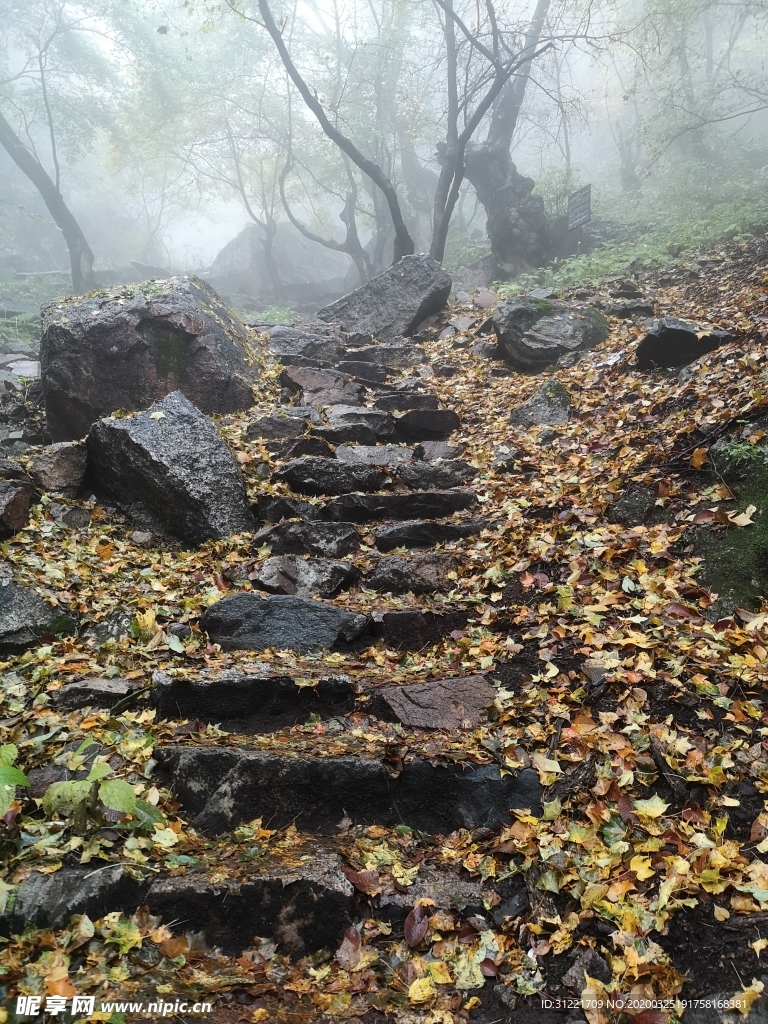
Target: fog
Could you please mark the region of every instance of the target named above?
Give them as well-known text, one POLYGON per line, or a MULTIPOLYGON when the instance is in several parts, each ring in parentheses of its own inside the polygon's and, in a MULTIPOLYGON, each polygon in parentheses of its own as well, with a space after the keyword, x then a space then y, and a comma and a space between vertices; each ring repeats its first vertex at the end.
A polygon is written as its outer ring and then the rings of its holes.
POLYGON ((183 271, 204 275, 237 309, 302 313, 372 277, 405 252, 429 251, 455 274, 456 287, 470 289, 504 281, 542 281, 569 260, 573 275, 595 266, 619 272, 637 258, 655 262, 722 235, 738 236, 766 222, 766 35, 768 4, 749 0, 489 0, 484 6, 460 0, 330 0, 284 4, 239 0, 156 3, 138 0, 0 0, 0 306, 10 313, 33 314, 50 296, 183 271), (565 218, 569 194, 588 183, 593 187, 593 220, 579 238, 565 218))

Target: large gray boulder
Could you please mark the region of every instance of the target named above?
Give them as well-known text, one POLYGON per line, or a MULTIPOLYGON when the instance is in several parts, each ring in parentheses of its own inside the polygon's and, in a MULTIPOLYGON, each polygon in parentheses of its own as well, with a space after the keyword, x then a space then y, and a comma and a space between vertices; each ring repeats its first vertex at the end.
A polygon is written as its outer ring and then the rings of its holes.
POLYGON ((450 294, 452 279, 429 255, 420 254, 405 257, 372 280, 354 291, 319 310, 317 315, 321 320, 338 322, 345 331, 354 334, 370 335, 381 341, 390 341, 397 337, 411 335, 425 318, 440 311, 445 305, 450 294))
POLYGON ((192 276, 152 282, 126 294, 99 293, 91 297, 72 297, 49 304, 42 312, 41 366, 43 392, 49 431, 55 441, 78 439, 86 434, 94 421, 119 409, 142 410, 179 388, 205 413, 231 413, 253 405, 252 383, 257 373, 248 365, 245 344, 249 335, 243 324, 231 315, 208 286, 192 276))
POLYGON ((41 490, 67 497, 75 497, 83 482, 86 469, 87 455, 85 445, 69 442, 60 442, 47 447, 32 457, 28 465, 28 470, 34 482, 41 490))
POLYGON ((224 598, 207 608, 201 618, 201 625, 215 643, 226 649, 262 650, 268 648, 288 649, 299 652, 309 652, 349 644, 362 634, 367 625, 367 617, 348 612, 330 605, 296 596, 280 595, 261 597, 249 592, 242 592, 224 598))
POLYGON ((607 318, 593 308, 584 309, 571 307, 566 304, 530 298, 517 298, 501 302, 493 312, 492 319, 498 342, 499 355, 514 368, 522 372, 536 373, 545 369, 563 356, 593 348, 608 337, 609 325, 607 318))
POLYGON ((212 423, 195 408, 182 393, 177 391, 167 396, 150 409, 133 417, 102 419, 93 426, 87 440, 89 469, 94 485, 112 499, 139 525, 155 533, 170 535, 185 543, 197 546, 207 540, 255 530, 254 521, 248 501, 243 477, 234 458, 212 423))

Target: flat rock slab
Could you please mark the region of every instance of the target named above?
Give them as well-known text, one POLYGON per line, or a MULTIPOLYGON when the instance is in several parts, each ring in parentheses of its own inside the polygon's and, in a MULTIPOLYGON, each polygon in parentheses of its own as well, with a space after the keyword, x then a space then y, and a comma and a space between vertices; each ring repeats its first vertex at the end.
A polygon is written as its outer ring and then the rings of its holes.
POLYGON ((294 823, 297 828, 317 834, 332 834, 345 816, 357 824, 405 825, 428 832, 446 834, 461 828, 487 827, 495 830, 509 822, 509 808, 530 808, 535 814, 543 792, 536 772, 529 769, 503 777, 497 765, 437 765, 421 760, 406 762, 397 778, 391 778, 382 762, 351 756, 315 757, 282 755, 239 748, 170 746, 155 748, 156 774, 163 784, 170 785, 197 829, 218 833, 230 830, 242 821, 261 817, 275 829, 294 823))
POLYGON ((473 491, 465 490, 445 491, 415 491, 407 493, 375 494, 348 494, 333 499, 325 505, 322 515, 326 520, 358 523, 386 519, 398 520, 432 518, 443 518, 472 507, 477 503, 477 497, 473 491))
POLYGON ((379 467, 365 464, 357 464, 336 459, 309 456, 287 462, 275 475, 276 479, 286 482, 294 492, 310 495, 342 495, 360 491, 365 492, 377 491, 386 484, 386 475, 379 467))
POLYGON ((460 418, 455 411, 446 409, 414 410, 406 412, 396 418, 395 423, 396 437, 406 441, 419 441, 444 440, 461 426, 460 418))
POLYGON ((384 439, 392 436, 394 432, 394 420, 388 412, 378 409, 341 405, 329 405, 324 411, 330 427, 337 427, 356 425, 361 425, 369 428, 377 438, 384 439))
POLYGON ((336 450, 335 455, 338 460, 351 463, 370 465, 393 469, 409 463, 413 460, 413 449, 405 446, 382 446, 378 445, 370 446, 359 445, 357 446, 339 446, 336 450))
POLYGON ((419 365, 427 360, 423 349, 411 341, 402 340, 402 341, 385 344, 377 344, 369 345, 347 351, 348 358, 358 362, 366 363, 390 369, 397 368, 401 369, 419 365))
POLYGON ((102 419, 94 425, 87 439, 89 469, 95 485, 109 496, 141 526, 159 534, 167 533, 183 542, 196 546, 207 541, 254 530, 254 524, 241 471, 232 454, 212 423, 195 408, 181 392, 173 392, 148 410, 128 419, 102 419))
POLYGON ((384 613, 379 620, 374 621, 372 629, 375 636, 382 639, 386 646, 400 650, 420 651, 439 643, 453 631, 465 629, 471 613, 464 610, 435 613, 412 609, 384 613))
POLYGON ((373 430, 361 421, 332 426, 325 426, 316 428, 315 432, 322 440, 333 445, 350 444, 359 444, 367 446, 376 445, 377 437, 373 430))
POLYGON ((537 425, 544 425, 553 426, 567 423, 571 417, 572 405, 570 395, 564 386, 555 381, 547 381, 539 387, 530 400, 512 411, 509 418, 510 422, 514 425, 525 427, 537 425))
POLYGON ((385 687, 378 693, 402 724, 410 728, 457 730, 467 720, 472 727, 478 726, 482 716, 494 702, 496 692, 482 675, 428 681, 421 684, 385 687))
POLYGON ((281 439, 294 439, 300 437, 305 431, 308 425, 307 421, 298 417, 277 413, 262 417, 249 424, 245 434, 250 438, 261 438, 270 440, 281 439))
POLYGON ((268 546, 274 554, 306 554, 334 558, 340 558, 359 549, 360 541, 357 529, 350 522, 305 522, 295 523, 291 522, 268 527, 258 532, 254 538, 254 547, 268 546))
POLYGON ((41 928, 65 928, 73 914, 87 914, 93 921, 115 910, 131 913, 144 904, 177 933, 202 933, 207 945, 220 947, 226 955, 237 955, 257 937, 273 939, 281 952, 298 958, 325 946, 337 947, 354 914, 354 889, 343 874, 343 865, 337 853, 315 848, 299 868, 276 864, 252 867, 246 882, 212 882, 207 876, 194 874, 140 881, 131 877, 122 864, 94 869, 92 865, 63 868, 52 874, 32 873, 19 886, 13 911, 0 919, 0 934, 19 934, 29 923, 41 928))
POLYGON ((296 555, 282 555, 268 558, 250 577, 254 586, 273 594, 295 594, 302 597, 331 598, 344 589, 348 589, 356 584, 359 574, 355 567, 343 561, 312 558, 307 559, 296 555))
POLYGON ((609 323, 605 316, 593 308, 583 309, 568 306, 567 304, 529 298, 519 298, 501 302, 493 312, 492 321, 498 342, 499 354, 510 365, 519 371, 533 373, 540 372, 564 356, 593 348, 608 337, 609 323))
POLYGON ((452 589, 453 584, 448 578, 450 573, 455 574, 458 567, 458 560, 451 555, 433 554, 426 554, 405 558, 390 556, 382 557, 366 582, 366 587, 374 591, 401 594, 411 592, 417 594, 425 594, 439 592, 447 592, 452 589))
POLYGON ((274 451, 286 459, 300 458, 305 456, 334 457, 334 451, 328 441, 321 437, 312 436, 310 437, 301 437, 293 441, 286 441, 278 446, 270 446, 270 450, 274 451))
POLYGON ((439 403, 436 395, 427 393, 401 391, 383 395, 377 398, 374 403, 376 408, 390 412, 402 412, 416 410, 427 411, 439 409, 439 403))
POLYGON ((340 371, 356 379, 361 380, 368 384, 375 383, 383 383, 389 375, 390 367, 367 361, 350 359, 338 361, 336 368, 340 371))
POLYGON ((643 370, 651 370, 655 368, 677 368, 688 365, 701 356, 733 341, 733 335, 726 331, 703 328, 696 324, 673 317, 667 317, 659 320, 637 346, 636 353, 638 367, 643 370))
POLYGON ((36 486, 41 490, 66 497, 75 497, 82 486, 86 470, 87 454, 85 445, 69 442, 61 442, 47 447, 32 457, 28 466, 29 473, 36 486))
POLYGON ((317 507, 307 502, 268 495, 259 495, 252 506, 254 515, 259 522, 274 523, 279 523, 283 520, 300 519, 310 521, 318 518, 319 511, 317 507))
POLYGON ((130 681, 119 678, 110 679, 92 678, 68 683, 50 694, 50 703, 55 709, 67 711, 87 707, 109 708, 131 694, 136 687, 130 681))
POLYGON ((35 592, 7 578, 0 578, 0 652, 17 652, 40 643, 43 637, 52 635, 55 630, 58 610, 46 602, 35 592))
POLYGON ((330 605, 296 596, 275 595, 262 598, 252 593, 243 592, 226 597, 207 608, 201 617, 201 625, 214 643, 218 643, 224 650, 263 650, 267 648, 288 649, 303 653, 348 645, 362 635, 368 624, 366 616, 353 614, 330 605))
POLYGON ((280 376, 281 383, 291 391, 301 392, 303 402, 311 406, 339 404, 360 405, 364 398, 365 388, 346 375, 332 370, 321 370, 299 367, 287 367, 280 376))
POLYGON ((384 527, 376 531, 375 540, 376 547, 381 551, 389 551, 399 547, 411 548, 432 547, 476 535, 489 525, 484 521, 477 520, 461 523, 440 523, 427 520, 415 520, 411 522, 403 522, 384 527))
POLYGON ((319 333, 287 326, 278 325, 271 328, 266 332, 267 345, 279 358, 284 365, 304 366, 319 363, 333 364, 338 361, 340 353, 339 340, 335 335, 327 333, 319 333))
POLYGON ((128 299, 101 294, 90 298, 76 297, 54 301, 43 309, 41 351, 43 393, 48 427, 54 441, 81 439, 94 422, 118 409, 142 410, 179 388, 205 414, 237 412, 253 405, 254 370, 248 365, 245 344, 250 340, 247 328, 224 307, 213 290, 197 278, 186 276, 149 284, 146 291, 139 289, 128 299))
POLYGON ((153 675, 153 700, 159 715, 167 719, 186 719, 214 723, 224 730, 245 734, 267 733, 308 721, 312 715, 327 719, 348 713, 354 708, 355 687, 349 678, 344 676, 320 678, 314 686, 298 685, 294 676, 244 673, 236 670, 226 670, 221 672, 205 674, 193 679, 175 680, 161 671, 153 675))
POLYGON ((398 476, 402 483, 408 487, 415 489, 429 489, 444 490, 462 486, 468 483, 478 475, 478 470, 467 463, 456 459, 445 459, 433 462, 417 461, 398 469, 398 476))
POLYGON ((317 315, 321 320, 338 322, 346 332, 367 333, 384 342, 398 336, 412 334, 426 317, 443 309, 450 295, 452 279, 429 255, 408 255, 361 287, 318 311, 317 315))

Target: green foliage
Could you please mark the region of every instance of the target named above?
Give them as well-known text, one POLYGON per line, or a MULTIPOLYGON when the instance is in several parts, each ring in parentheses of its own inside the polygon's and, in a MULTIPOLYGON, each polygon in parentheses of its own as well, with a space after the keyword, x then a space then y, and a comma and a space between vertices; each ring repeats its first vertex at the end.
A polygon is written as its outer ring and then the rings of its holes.
POLYGON ((13 744, 8 744, 0 747, 0 817, 5 814, 15 797, 16 786, 25 786, 29 785, 27 776, 15 766, 18 755, 18 748, 13 744))

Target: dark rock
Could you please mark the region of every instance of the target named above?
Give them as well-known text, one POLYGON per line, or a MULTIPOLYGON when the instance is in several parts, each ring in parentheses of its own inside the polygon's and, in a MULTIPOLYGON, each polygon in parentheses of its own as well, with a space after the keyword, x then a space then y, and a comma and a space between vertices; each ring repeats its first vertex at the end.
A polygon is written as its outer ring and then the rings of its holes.
POLYGON ((699 327, 695 324, 671 316, 659 320, 637 346, 636 353, 638 367, 643 370, 651 370, 655 368, 675 368, 685 366, 705 354, 733 341, 733 335, 725 331, 699 327))
POLYGON ((510 446, 505 445, 498 448, 493 452, 494 456, 491 465, 495 472, 500 473, 509 473, 518 471, 525 456, 521 450, 510 446))
POLYGON ((405 559, 394 555, 381 558, 373 572, 366 581, 367 588, 376 591, 399 594, 411 592, 416 593, 432 593, 451 590, 451 584, 447 577, 449 573, 455 573, 459 563, 452 555, 428 554, 405 559))
POLYGON ((635 282, 625 278, 610 289, 610 295, 617 298, 634 299, 640 299, 644 297, 642 292, 635 282))
POLYGON ((500 823, 508 823, 510 808, 530 808, 535 814, 542 792, 537 773, 529 769, 503 778, 497 765, 435 765, 419 760, 406 762, 397 778, 390 779, 383 763, 352 756, 309 757, 279 755, 228 747, 156 747, 157 775, 164 784, 170 784, 197 829, 219 833, 233 829, 240 821, 261 817, 276 829, 294 823, 298 829, 316 834, 331 834, 345 816, 357 824, 407 825, 420 830, 445 834, 460 828, 488 827, 497 831, 500 823))
POLYGON ((452 433, 460 428, 460 419, 455 411, 447 409, 438 409, 429 411, 417 410, 406 412, 395 420, 395 432, 398 437, 408 441, 444 440, 452 433))
POLYGON ((288 367, 281 373, 280 382, 291 391, 301 392, 303 402, 311 406, 340 404, 347 405, 360 405, 364 397, 364 388, 346 375, 333 370, 321 370, 298 367, 288 367))
POLYGON ((397 336, 411 334, 426 317, 441 310, 447 302, 451 288, 451 278, 429 255, 406 256, 371 281, 333 303, 320 309, 317 315, 321 320, 338 322, 348 332, 369 333, 383 342, 397 336))
POLYGON ((403 446, 384 446, 380 445, 366 446, 349 446, 341 445, 336 450, 336 458, 341 461, 356 464, 362 464, 390 469, 396 468, 411 462, 413 457, 413 449, 403 446))
POLYGON ((201 625, 215 643, 226 649, 262 650, 270 647, 305 652, 331 648, 351 643, 363 633, 367 625, 367 618, 323 603, 295 596, 276 595, 263 598, 249 592, 242 592, 224 598, 207 608, 201 617, 201 625))
POLYGON ((605 313, 618 319, 640 319, 654 317, 654 308, 652 303, 646 301, 628 300, 629 301, 607 303, 603 308, 605 313))
POLYGON ((426 461, 432 461, 440 459, 445 459, 450 460, 459 458, 463 450, 463 446, 452 445, 442 441, 425 441, 415 446, 414 451, 414 458, 426 461))
POLYGON ((49 506, 49 510, 56 520, 74 530, 84 530, 88 528, 90 524, 90 509, 74 506, 66 507, 57 503, 53 503, 49 506))
POLYGON ((594 978, 601 982, 606 983, 610 982, 612 975, 611 969, 603 957, 595 949, 587 949, 578 954, 572 966, 562 977, 562 985, 580 995, 587 984, 587 977, 594 978))
POLYGON ((216 724, 224 730, 244 734, 267 733, 308 721, 313 714, 326 720, 353 710, 355 699, 355 686, 346 676, 320 678, 314 686, 298 686, 295 677, 274 674, 258 675, 231 670, 217 673, 210 673, 197 678, 173 679, 164 672, 155 672, 152 681, 155 686, 153 698, 159 715, 165 718, 197 720, 216 724))
POLYGON ((306 554, 334 558, 340 558, 359 549, 360 541, 356 528, 349 522, 302 522, 300 523, 286 523, 266 528, 258 532, 254 538, 254 547, 269 546, 273 554, 306 554))
POLYGON ((34 483, 24 468, 17 462, 11 459, 0 456, 0 479, 11 481, 15 481, 24 482, 31 490, 34 486, 34 483))
POLYGON ((130 681, 118 678, 112 679, 104 679, 94 678, 81 680, 66 684, 50 695, 50 703, 55 709, 67 711, 87 707, 109 708, 128 695, 136 688, 130 681))
POLYGON ((437 396, 433 394, 400 392, 383 395, 377 398, 374 404, 376 408, 392 412, 416 410, 435 410, 439 408, 437 396))
POLYGON ((249 577, 257 588, 276 594, 296 594, 302 597, 312 597, 331 598, 340 591, 354 586, 357 581, 359 574, 355 567, 343 561, 337 561, 309 558, 293 555, 283 555, 269 558, 249 577))
POLYGON ((338 361, 340 353, 338 338, 331 334, 319 334, 307 330, 279 325, 270 328, 266 333, 268 347, 280 358, 284 365, 308 366, 317 363, 333 364, 338 361))
POLYGON ((359 444, 367 446, 374 446, 377 439, 376 435, 370 427, 361 422, 322 427, 316 429, 316 434, 324 441, 334 445, 351 444, 359 444))
POLYGON ((365 522, 383 519, 394 519, 398 520, 447 517, 457 512, 470 508, 477 503, 477 498, 473 491, 431 491, 383 494, 347 494, 333 499, 326 504, 322 512, 322 519, 338 522, 365 522))
POLYGON ((356 379, 362 380, 367 383, 381 383, 385 381, 389 374, 389 368, 370 361, 354 360, 343 360, 338 363, 336 368, 340 371, 356 379))
POLYGON ((307 502, 293 500, 281 497, 274 497, 270 495, 260 495, 253 506, 254 517, 260 522, 278 523, 284 520, 299 519, 310 521, 317 519, 320 511, 317 507, 307 502))
POLYGON ((530 292, 527 297, 532 299, 545 300, 556 298, 555 293, 548 289, 544 288, 537 288, 530 292))
POLYGON ((235 459, 213 425, 179 392, 173 392, 151 409, 132 418, 102 420, 94 425, 87 439, 89 467, 95 485, 116 501, 138 524, 158 533, 167 533, 186 543, 198 545, 206 540, 254 530, 254 523, 248 503, 244 480, 235 459))
POLYGON ((334 451, 328 441, 321 437, 312 436, 310 437, 300 438, 286 445, 281 452, 283 458, 289 459, 300 458, 306 456, 327 457, 334 458, 334 451))
POLYGON ((361 425, 369 428, 379 440, 391 437, 394 432, 394 422, 392 417, 388 412, 377 409, 344 405, 332 405, 324 409, 330 427, 338 427, 354 425, 361 425))
POLYGON ((43 393, 49 431, 55 441, 76 439, 85 435, 94 422, 118 409, 142 410, 179 388, 205 413, 232 413, 252 406, 255 371, 248 365, 244 346, 249 336, 244 325, 230 314, 210 287, 193 277, 186 276, 150 285, 147 290, 137 290, 133 298, 79 297, 57 300, 44 308, 41 347, 43 393))
POLYGON ((85 445, 68 442, 62 442, 50 446, 32 457, 28 465, 28 471, 36 486, 42 490, 67 497, 75 497, 82 485, 86 470, 87 454, 85 445))
POLYGON ((502 353, 500 347, 497 342, 485 339, 481 339, 472 345, 472 352, 479 357, 489 359, 497 359, 502 357, 502 353))
POLYGON ((145 884, 133 878, 122 864, 107 865, 95 870, 92 864, 81 866, 66 866, 53 873, 32 872, 18 887, 12 909, 0 918, 0 934, 20 934, 25 927, 61 929, 67 926, 72 915, 85 914, 95 921, 111 910, 139 907, 146 889, 145 884))
POLYGON ((465 629, 470 613, 466 611, 458 611, 442 613, 421 612, 415 609, 384 613, 379 621, 374 621, 373 628, 375 635, 381 638, 387 646, 402 650, 420 651, 437 643, 452 632, 465 629))
POLYGON ((0 537, 7 537, 26 527, 29 521, 30 508, 34 498, 34 493, 31 487, 22 481, 10 480, 0 480, 0 537))
POLYGON ((378 491, 386 481, 381 469, 375 466, 352 463, 336 459, 305 457, 288 463, 277 472, 276 479, 286 482, 294 492, 312 495, 341 495, 359 491, 378 491))
POLYGON ((62 615, 33 591, 4 576, 0 581, 0 652, 11 652, 20 651, 39 643, 43 637, 51 635, 57 631, 57 619, 62 615))
POLYGON ((63 765, 47 764, 39 768, 30 769, 26 773, 29 782, 28 789, 29 794, 32 798, 39 799, 43 797, 49 786, 56 782, 65 781, 69 778, 69 771, 63 765))
POLYGON ((446 490, 467 484, 478 474, 478 470, 461 460, 443 460, 434 462, 417 461, 398 469, 398 475, 403 484, 414 489, 433 489, 446 490))
POLYGON ((413 342, 404 340, 391 343, 374 344, 348 350, 347 354, 352 360, 386 368, 405 368, 419 365, 425 362, 426 356, 422 348, 413 342))
POLYGON ((339 855, 331 851, 314 849, 297 867, 289 867, 279 864, 250 866, 246 878, 239 883, 213 882, 200 875, 186 875, 156 879, 145 896, 150 913, 160 916, 180 931, 202 933, 208 946, 221 948, 226 955, 235 956, 251 945, 255 936, 272 938, 281 953, 300 958, 324 947, 337 948, 345 930, 354 919, 355 891, 343 873, 339 855))
POLYGON ((294 439, 300 437, 305 431, 307 427, 307 421, 300 418, 278 413, 260 418, 249 425, 245 434, 250 438, 277 439, 294 439))
POLYGON ((110 616, 97 622, 85 631, 85 635, 87 639, 94 638, 100 645, 117 642, 130 635, 133 617, 130 613, 116 612, 110 616))
POLYGON ((608 320, 595 309, 578 309, 565 304, 527 298, 504 301, 498 305, 493 314, 493 322, 497 337, 501 356, 514 368, 523 372, 539 372, 567 353, 592 348, 607 338, 609 331, 608 320))
POLYGON ((483 521, 477 520, 461 523, 438 523, 425 520, 414 520, 416 521, 397 523, 379 529, 376 533, 376 547, 381 551, 389 551, 399 547, 412 548, 431 547, 450 542, 480 533, 488 525, 483 521))
POLYGON ((519 426, 546 425, 551 426, 563 424, 569 421, 571 413, 571 400, 567 389, 556 381, 552 380, 546 382, 539 387, 531 399, 526 403, 513 410, 509 417, 510 423, 519 426))
POLYGON ((440 378, 451 378, 457 375, 459 372, 458 368, 451 364, 445 363, 441 364, 433 365, 433 370, 436 376, 440 378))

